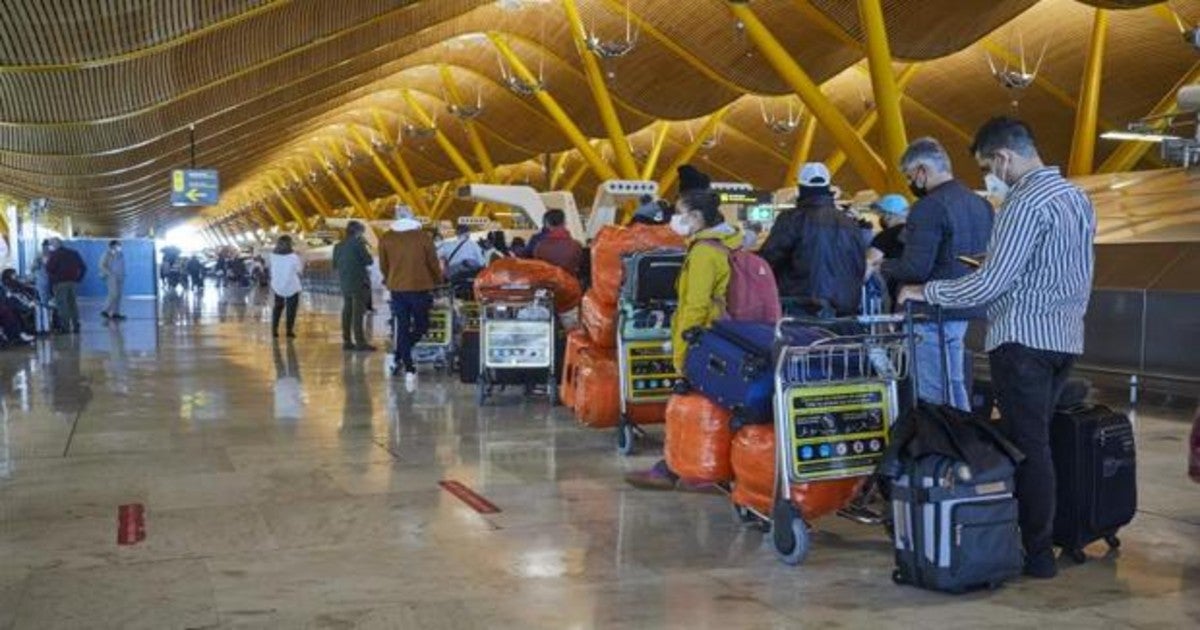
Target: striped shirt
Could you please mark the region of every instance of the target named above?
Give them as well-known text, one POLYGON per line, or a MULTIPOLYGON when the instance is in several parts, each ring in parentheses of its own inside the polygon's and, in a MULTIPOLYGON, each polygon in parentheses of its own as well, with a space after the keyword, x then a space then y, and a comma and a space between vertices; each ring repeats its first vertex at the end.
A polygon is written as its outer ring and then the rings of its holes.
POLYGON ((1095 214, 1090 200, 1083 191, 1064 179, 1056 167, 1046 167, 1026 173, 1013 187, 998 214, 983 266, 974 273, 955 280, 930 282, 924 286, 924 297, 929 303, 955 308, 988 305, 989 330, 985 350, 990 351, 1006 343, 1017 343, 1031 348, 1080 355, 1084 344, 1084 317, 1088 306, 1093 278, 1095 214))

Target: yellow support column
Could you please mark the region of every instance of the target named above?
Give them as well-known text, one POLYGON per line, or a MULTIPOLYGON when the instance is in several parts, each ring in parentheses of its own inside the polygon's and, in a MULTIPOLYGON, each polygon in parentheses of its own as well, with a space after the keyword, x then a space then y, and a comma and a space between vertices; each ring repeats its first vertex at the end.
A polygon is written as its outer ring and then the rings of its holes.
POLYGON ((652 147, 641 172, 641 180, 649 180, 652 176, 657 167, 661 152, 669 132, 669 123, 666 121, 660 121, 658 130, 656 133, 652 147))
MULTIPOLYGON (((361 203, 361 207, 364 211, 364 217, 368 219, 374 218, 370 209, 370 201, 365 194, 364 190, 354 174, 353 169, 349 164, 343 171, 345 177, 345 181, 361 203)), ((345 159, 349 160, 349 155, 344 156, 336 141, 331 138, 327 142, 336 160, 345 159)))
POLYGON ((331 180, 342 194, 351 207, 358 211, 361 217, 370 219, 370 212, 365 203, 355 196, 348 186, 340 177, 337 172, 336 163, 327 168, 323 160, 323 156, 318 151, 314 149, 313 154, 321 168, 323 168, 331 180))
POLYGON ((281 214, 273 207, 264 203, 259 206, 268 214, 278 227, 282 230, 286 229, 286 222, 281 214))
MULTIPOLYGON (((281 200, 296 224, 297 231, 308 231, 307 223, 304 219, 303 213, 286 199, 274 184, 269 184, 269 186, 274 192, 277 198, 281 200)), ((269 196, 264 196, 264 203, 272 206, 269 196)))
POLYGON ((569 191, 573 191, 575 188, 590 169, 589 163, 584 160, 570 176, 568 176, 561 187, 561 190, 569 191))
POLYGON ((436 126, 435 122, 408 90, 403 90, 403 97, 410 108, 424 126, 434 129, 435 139, 443 151, 462 175, 471 181, 475 181, 479 178, 471 166, 445 134, 436 126))
MULTIPOLYGON (((854 128, 860 138, 865 138, 873 129, 880 119, 880 111, 878 106, 867 112, 854 128)), ((912 63, 901 71, 897 80, 897 84, 901 95, 908 84, 915 75, 921 64, 912 63)), ((844 150, 838 148, 826 164, 833 176, 846 164, 847 156, 844 150)), ((907 190, 907 182, 902 179, 894 184, 899 186, 898 190, 907 190)))
MULTIPOLYGON (((398 143, 392 151, 392 157, 402 181, 407 189, 412 191, 411 195, 416 204, 413 209, 420 214, 429 215, 430 209, 423 198, 414 176, 402 157, 398 143)), ((377 130, 384 139, 389 137, 388 129, 381 112, 377 109, 372 109, 371 113, 377 130)))
POLYGON ((605 81, 603 72, 598 61, 588 48, 586 41, 587 34, 575 0, 561 0, 572 32, 574 43, 581 60, 593 99, 613 149, 617 168, 624 179, 636 179, 639 173, 620 120, 605 81))
POLYGON ((699 132, 694 137, 691 143, 681 151, 663 173, 659 180, 659 192, 660 196, 674 185, 678 176, 677 172, 678 168, 691 161, 699 151, 707 139, 714 134, 723 119, 731 107, 726 105, 711 115, 699 132))
MULTIPOLYGON (((463 119, 463 123, 470 145, 487 181, 492 182, 496 181, 495 165, 483 141, 477 126, 473 120, 463 119)), ((447 92, 447 96, 455 107, 462 108, 465 104, 459 89, 448 66, 442 64, 439 69, 444 86, 447 92)))
MULTIPOLYGON (((549 115, 599 177, 606 180, 621 179, 618 174, 589 144, 588 139, 552 96, 543 89, 536 89, 535 96, 549 115)), ((493 32, 488 35, 501 56, 506 60, 521 80, 531 85, 537 85, 537 79, 516 55, 502 35, 493 32)))
POLYGON ((550 177, 549 186, 549 190, 557 190, 557 185, 565 168, 565 165, 570 156, 570 151, 564 151, 558 155, 554 161, 550 177))
POLYGON ((814 116, 809 115, 797 140, 783 185, 785 187, 790 187, 796 184, 799 171, 803 164, 809 161, 809 157, 814 140, 818 122, 814 116))
MULTIPOLYGON (((1123 172, 1131 170, 1146 154, 1155 145, 1149 142, 1125 141, 1120 144, 1099 168, 1097 172, 1106 173, 1123 172)), ((1176 98, 1179 88, 1200 81, 1200 62, 1197 62, 1181 80, 1175 84, 1147 115, 1146 119, 1165 115, 1175 110, 1176 98)))
POLYGON ((899 161, 907 146, 907 138, 901 103, 901 93, 892 69, 892 58, 881 0, 858 0, 859 16, 865 32, 867 55, 876 108, 880 115, 882 142, 886 167, 893 190, 903 190, 907 183, 899 168, 899 161))
POLYGON ((378 155, 371 144, 367 140, 354 126, 350 126, 350 131, 355 140, 364 151, 368 154, 378 170, 393 190, 403 201, 407 205, 414 208, 418 207, 413 202, 410 193, 401 183, 378 155))
POLYGON ((1095 12, 1076 111, 1073 140, 1068 165, 1068 176, 1078 176, 1091 174, 1094 169, 1095 146, 1098 130, 1098 115, 1108 20, 1108 10, 1097 8, 1095 12))
POLYGON ((331 217, 333 213, 331 206, 324 199, 317 190, 310 188, 308 182, 294 172, 291 168, 287 168, 286 171, 300 187, 301 191, 322 217, 327 219, 331 217))
POLYGON ((820 88, 797 63, 744 2, 731 0, 728 5, 731 11, 744 25, 746 34, 776 71, 796 92, 808 109, 828 131, 838 146, 845 150, 850 163, 869 186, 878 190, 886 190, 888 183, 887 172, 882 160, 855 132, 853 128, 833 103, 822 93, 820 88))

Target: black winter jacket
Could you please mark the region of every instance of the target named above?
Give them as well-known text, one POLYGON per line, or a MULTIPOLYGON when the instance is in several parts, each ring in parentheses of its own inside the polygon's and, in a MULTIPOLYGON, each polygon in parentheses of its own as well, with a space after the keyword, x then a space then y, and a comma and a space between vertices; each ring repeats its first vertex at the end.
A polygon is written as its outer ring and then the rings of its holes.
POLYGON ((828 301, 840 316, 858 314, 865 269, 866 243, 856 222, 837 208, 831 195, 818 195, 798 199, 796 208, 782 213, 777 219, 759 254, 772 266, 782 296, 828 301))
MULTIPOLYGON (((881 271, 889 281, 898 284, 922 284, 928 281, 954 279, 967 275, 972 269, 957 260, 957 256, 974 256, 986 251, 992 230, 994 215, 990 204, 959 181, 953 180, 931 190, 927 196, 917 201, 910 210, 904 232, 904 249, 902 258, 883 260, 881 271)), ((946 310, 946 319, 980 319, 986 317, 986 306, 972 309, 946 310)))

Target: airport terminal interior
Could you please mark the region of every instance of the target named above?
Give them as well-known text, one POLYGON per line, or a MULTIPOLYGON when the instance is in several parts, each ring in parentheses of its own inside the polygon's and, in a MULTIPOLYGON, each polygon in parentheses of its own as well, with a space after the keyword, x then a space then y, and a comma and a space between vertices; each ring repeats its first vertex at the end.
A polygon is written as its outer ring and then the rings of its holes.
MULTIPOLYGON (((1 0, 0 5, 0 507, 0 630, 96 628, 1198 628, 1200 615, 1200 0, 1 0), (931 328, 898 303, 913 282, 894 279, 881 237, 894 227, 908 250, 937 193, 936 170, 950 168, 966 193, 946 215, 984 207, 992 236, 1025 221, 1005 211, 1039 212, 1028 182, 1059 175, 1038 167, 1013 175, 1029 154, 986 135, 996 116, 1010 129, 1031 129, 1037 154, 1079 192, 1091 230, 1075 250, 1053 260, 1064 239, 1039 239, 1026 264, 1087 267, 1082 343, 1059 405, 1044 404, 1057 490, 1051 567, 1031 565, 1029 480, 1011 451, 1015 387, 1000 366, 990 335, 1030 334, 999 325, 1045 270, 1026 266, 964 332, 950 321, 966 349, 932 369, 918 360, 931 328), (853 261, 853 309, 832 308, 829 296, 788 293, 794 261, 819 251, 853 261), (794 243, 781 267, 770 252, 818 196, 852 244, 794 243), (914 453, 930 409, 943 415, 950 445, 914 453), (710 283, 697 329, 677 330, 698 282, 710 283), (744 294, 765 267, 783 295, 744 294), (927 486, 916 488, 921 462, 949 461, 927 486), (701 276, 698 263, 722 265, 725 282, 701 276), (769 331, 762 345, 722 330, 769 331), (777 305, 768 320, 740 314, 777 305), (361 314, 365 340, 346 326, 361 314), (697 245, 712 230, 719 247, 697 245), (960 385, 968 400, 949 409, 960 385)), ((917 300, 938 299, 939 287, 999 276, 1005 238, 992 238, 986 251, 952 251, 917 300)), ((1062 293, 1048 337, 1069 334, 1072 316, 1062 293)), ((947 226, 938 256, 959 244, 947 226)), ((1067 229, 1044 212, 1038 230, 1067 229)))

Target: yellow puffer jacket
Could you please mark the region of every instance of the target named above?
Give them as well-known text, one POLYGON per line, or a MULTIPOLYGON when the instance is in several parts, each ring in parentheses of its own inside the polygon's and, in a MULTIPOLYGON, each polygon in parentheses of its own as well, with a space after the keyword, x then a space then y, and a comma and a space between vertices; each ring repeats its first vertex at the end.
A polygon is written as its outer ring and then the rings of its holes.
POLYGON ((689 239, 687 255, 676 284, 679 303, 671 325, 674 366, 682 372, 687 345, 682 338, 684 332, 695 327, 708 327, 724 314, 724 302, 731 275, 731 271, 727 252, 721 248, 703 244, 699 241, 719 241, 732 251, 742 246, 743 236, 740 229, 727 224, 723 224, 697 233, 689 239))

